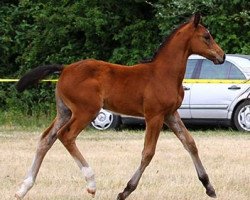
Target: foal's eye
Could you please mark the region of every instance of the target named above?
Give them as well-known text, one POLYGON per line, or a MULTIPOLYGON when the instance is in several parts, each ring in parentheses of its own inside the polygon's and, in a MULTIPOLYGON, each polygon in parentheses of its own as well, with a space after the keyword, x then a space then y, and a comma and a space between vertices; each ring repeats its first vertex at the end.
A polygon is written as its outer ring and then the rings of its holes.
POLYGON ((208 34, 206 34, 203 36, 206 41, 209 42, 210 40, 210 35, 208 34))

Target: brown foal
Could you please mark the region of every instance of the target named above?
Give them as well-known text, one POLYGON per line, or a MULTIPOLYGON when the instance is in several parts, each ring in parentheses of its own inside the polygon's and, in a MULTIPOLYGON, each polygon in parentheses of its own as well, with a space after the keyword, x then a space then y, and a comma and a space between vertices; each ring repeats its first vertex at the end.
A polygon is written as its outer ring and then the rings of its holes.
POLYGON ((190 154, 199 178, 206 190, 207 195, 211 197, 216 197, 215 191, 201 162, 194 140, 182 122, 177 111, 181 104, 183 99, 184 93, 182 84, 185 72, 188 57, 192 54, 198 54, 203 56, 217 64, 223 63, 225 59, 225 55, 223 51, 215 42, 207 29, 200 24, 200 14, 196 13, 188 22, 183 24, 172 33, 161 46, 155 55, 150 61, 129 67, 96 60, 83 60, 69 65, 65 67, 60 65, 43 66, 34 69, 21 78, 16 88, 21 91, 50 74, 56 72, 61 72, 60 77, 57 84, 56 91, 57 115, 51 125, 41 136, 32 165, 15 196, 19 199, 23 198, 33 185, 44 157, 57 138, 60 140, 72 156, 84 175, 87 182, 87 191, 94 196, 96 192, 96 185, 94 173, 80 152, 76 145, 75 141, 79 133, 95 118, 102 107, 109 110, 127 115, 145 117, 146 129, 144 147, 142 153, 142 158, 139 166, 123 191, 117 195, 117 200, 124 200, 135 190, 142 175, 145 169, 149 164, 155 153, 156 145, 158 137, 164 123, 169 127, 180 140, 185 148, 190 154))

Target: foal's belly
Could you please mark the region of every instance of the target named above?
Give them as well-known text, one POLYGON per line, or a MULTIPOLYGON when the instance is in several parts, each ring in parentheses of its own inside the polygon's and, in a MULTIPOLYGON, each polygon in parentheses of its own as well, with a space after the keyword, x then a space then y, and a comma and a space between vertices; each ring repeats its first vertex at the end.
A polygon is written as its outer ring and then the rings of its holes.
POLYGON ((106 98, 104 99, 103 104, 103 108, 114 112, 126 115, 135 116, 144 116, 143 111, 143 103, 141 99, 142 98, 129 97, 129 95, 120 94, 118 95, 112 95, 112 97, 106 98))

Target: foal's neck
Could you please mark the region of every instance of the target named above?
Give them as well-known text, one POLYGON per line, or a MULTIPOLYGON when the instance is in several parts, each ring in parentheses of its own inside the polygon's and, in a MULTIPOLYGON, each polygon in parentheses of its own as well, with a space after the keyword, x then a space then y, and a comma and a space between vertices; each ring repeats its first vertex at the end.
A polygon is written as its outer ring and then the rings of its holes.
POLYGON ((189 45, 190 37, 190 33, 186 34, 180 30, 180 31, 175 34, 168 43, 163 47, 162 48, 158 54, 154 62, 156 70, 163 76, 167 79, 169 80, 169 79, 173 82, 178 84, 178 87, 182 83, 185 73, 187 61, 188 58, 191 54, 190 46, 189 45))

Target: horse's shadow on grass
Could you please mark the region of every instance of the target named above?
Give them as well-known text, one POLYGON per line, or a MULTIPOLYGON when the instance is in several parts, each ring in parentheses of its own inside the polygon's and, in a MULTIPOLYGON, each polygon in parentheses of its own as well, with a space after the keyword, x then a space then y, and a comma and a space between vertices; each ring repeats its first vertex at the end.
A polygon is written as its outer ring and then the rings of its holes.
MULTIPOLYGON (((203 131, 237 131, 237 130, 231 127, 219 124, 197 124, 185 123, 185 124, 187 128, 190 132, 203 131)), ((138 131, 144 131, 146 127, 146 125, 144 124, 136 124, 138 125, 132 124, 124 124, 118 130, 138 131)), ((164 126, 163 129, 163 131, 172 131, 166 126, 164 126)))

